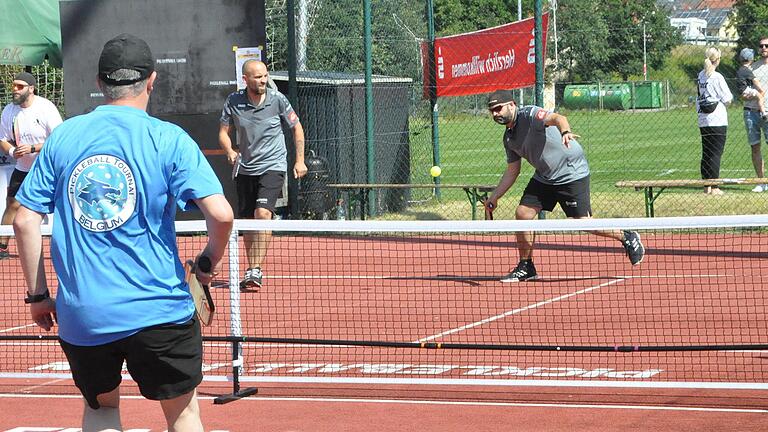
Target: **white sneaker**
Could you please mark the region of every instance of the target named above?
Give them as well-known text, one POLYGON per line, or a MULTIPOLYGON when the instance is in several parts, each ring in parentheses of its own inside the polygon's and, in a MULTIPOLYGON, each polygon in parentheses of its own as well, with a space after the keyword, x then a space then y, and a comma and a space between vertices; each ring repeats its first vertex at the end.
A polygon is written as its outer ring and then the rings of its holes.
POLYGON ((762 185, 757 185, 756 187, 752 189, 752 192, 760 193, 768 191, 768 185, 764 184, 760 184, 762 185))

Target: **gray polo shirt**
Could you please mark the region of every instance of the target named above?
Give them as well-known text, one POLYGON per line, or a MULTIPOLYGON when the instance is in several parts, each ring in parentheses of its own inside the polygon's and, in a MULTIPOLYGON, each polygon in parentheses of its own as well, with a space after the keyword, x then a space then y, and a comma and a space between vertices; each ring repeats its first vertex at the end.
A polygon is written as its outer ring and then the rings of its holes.
POLYGON ((235 92, 229 95, 225 103, 220 120, 222 124, 234 126, 236 131, 236 137, 241 156, 239 174, 256 176, 261 175, 268 171, 287 171, 287 150, 282 127, 282 123, 291 128, 300 122, 298 117, 285 96, 276 90, 267 88, 264 102, 258 106, 254 106, 248 98, 246 89, 235 92))
POLYGON ((569 140, 570 148, 563 146, 561 134, 556 126, 545 126, 544 119, 549 112, 537 106, 524 106, 518 108, 514 127, 506 130, 503 139, 508 163, 512 163, 524 158, 536 169, 533 178, 545 184, 558 185, 569 183, 583 178, 589 175, 589 167, 582 148, 576 140, 569 140))

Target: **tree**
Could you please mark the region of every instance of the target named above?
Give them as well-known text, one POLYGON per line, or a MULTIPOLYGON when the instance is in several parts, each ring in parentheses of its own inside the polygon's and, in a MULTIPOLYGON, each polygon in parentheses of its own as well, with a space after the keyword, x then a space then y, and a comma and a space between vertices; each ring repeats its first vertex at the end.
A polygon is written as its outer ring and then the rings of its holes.
POLYGON ((609 41, 610 33, 607 23, 602 17, 603 0, 560 0, 558 8, 559 28, 558 41, 560 62, 565 65, 569 73, 569 80, 573 82, 601 80, 605 80, 609 74, 609 41))
MULTIPOLYGON (((315 8, 306 48, 308 70, 316 70, 361 73, 364 69, 363 24, 363 6, 361 0, 334 0, 321 2, 319 7, 315 8)), ((421 74, 419 62, 418 40, 426 37, 427 30, 423 3, 394 0, 372 0, 373 73, 377 74, 410 77, 418 80, 421 74)), ((287 67, 287 45, 285 27, 285 9, 276 9, 274 14, 267 19, 267 28, 273 53, 272 64, 287 67)))
MULTIPOLYGON (((435 29, 438 36, 445 36, 474 31, 509 23, 518 20, 517 11, 517 0, 434 0, 435 29)), ((523 17, 532 16, 533 0, 525 0, 523 6, 523 17)))
POLYGON ((563 59, 568 62, 571 68, 571 79, 578 81, 604 80, 616 76, 626 81, 631 75, 643 75, 643 37, 645 36, 646 54, 648 66, 656 68, 661 67, 672 49, 682 41, 679 32, 669 24, 668 11, 653 0, 560 0, 558 11, 560 34, 559 44, 563 59))
POLYGON ((733 18, 731 24, 737 30, 739 37, 739 48, 735 51, 737 56, 741 48, 747 47, 756 48, 760 39, 768 36, 768 3, 764 0, 736 0, 733 6, 733 18))

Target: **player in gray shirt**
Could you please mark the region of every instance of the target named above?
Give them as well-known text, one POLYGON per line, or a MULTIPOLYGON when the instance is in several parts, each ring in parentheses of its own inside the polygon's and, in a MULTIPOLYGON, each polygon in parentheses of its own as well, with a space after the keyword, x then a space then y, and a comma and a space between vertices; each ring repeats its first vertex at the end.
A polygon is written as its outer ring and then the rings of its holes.
MULTIPOLYGON (((589 167, 582 148, 576 140, 579 136, 572 133, 566 117, 535 106, 517 107, 511 90, 498 90, 489 95, 488 106, 494 121, 506 127, 503 140, 508 165, 498 185, 484 204, 489 212, 496 208, 498 200, 514 185, 520 173, 522 159, 527 160, 535 169, 516 210, 515 217, 519 220, 533 220, 541 210, 551 211, 558 202, 568 218, 592 218, 589 182, 589 167)), ((537 273, 533 262, 534 232, 517 232, 517 237, 520 259, 517 267, 500 280, 504 282, 518 282, 536 279, 537 273)), ((638 265, 644 258, 644 247, 637 232, 616 230, 612 231, 592 231, 597 235, 613 238, 621 242, 632 265, 638 265)))
MULTIPOLYGON (((233 165, 233 177, 236 184, 238 199, 238 218, 272 220, 276 203, 282 190, 287 169, 287 153, 283 125, 293 129, 296 158, 292 174, 297 179, 307 174, 307 168, 304 162, 304 132, 298 117, 285 96, 275 90, 267 88, 269 77, 266 65, 262 61, 248 60, 241 66, 246 88, 229 95, 225 103, 220 120, 219 145, 225 152, 229 163, 233 165), (231 135, 233 129, 236 133, 238 151, 233 149, 231 135)), ((244 233, 244 239, 248 266, 240 286, 241 290, 262 287, 262 263, 266 255, 271 237, 270 231, 244 233)))

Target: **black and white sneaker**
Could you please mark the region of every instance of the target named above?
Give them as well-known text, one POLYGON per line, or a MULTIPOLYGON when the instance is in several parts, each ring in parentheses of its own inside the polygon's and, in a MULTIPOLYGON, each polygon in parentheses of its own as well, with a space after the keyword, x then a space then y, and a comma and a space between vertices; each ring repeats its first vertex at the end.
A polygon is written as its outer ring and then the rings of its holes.
POLYGON ((258 266, 254 268, 250 268, 246 270, 244 278, 240 283, 240 290, 259 289, 262 285, 262 281, 263 275, 261 270, 258 266))
POLYGON ((512 271, 504 277, 499 280, 504 283, 520 282, 537 279, 537 273, 533 261, 529 260, 521 260, 513 271, 512 271))
POLYGON ((624 239, 622 242, 628 257, 632 265, 638 265, 643 261, 645 253, 645 249, 637 232, 633 231, 624 231, 624 239))

